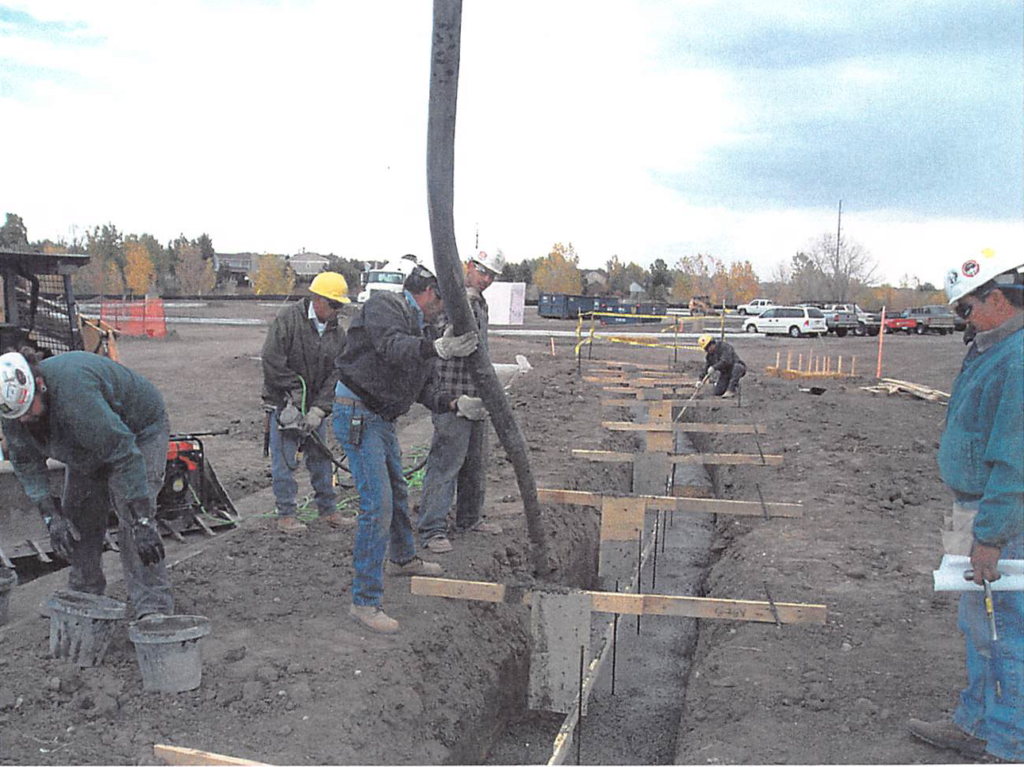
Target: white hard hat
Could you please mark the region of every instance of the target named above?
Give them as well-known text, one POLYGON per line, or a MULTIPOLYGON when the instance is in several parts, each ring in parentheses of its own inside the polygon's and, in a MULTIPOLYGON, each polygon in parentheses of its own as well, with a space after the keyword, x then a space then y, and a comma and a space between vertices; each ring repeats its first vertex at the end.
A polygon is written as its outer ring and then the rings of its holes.
POLYGON ((495 277, 500 276, 504 269, 506 264, 505 257, 500 249, 496 249, 489 252, 485 251, 481 251, 471 260, 485 269, 495 277))
POLYGON ((35 393, 35 383, 34 376, 27 361, 19 352, 9 352, 0 355, 0 416, 9 419, 16 419, 22 416, 30 409, 35 393))
POLYGON ((1013 250, 1004 250, 997 253, 994 249, 986 248, 976 255, 966 258, 956 267, 949 270, 945 278, 945 291, 950 305, 972 293, 983 285, 1004 275, 997 283, 1013 284, 1017 281, 1013 274, 1005 274, 1024 268, 1024 257, 1013 250))

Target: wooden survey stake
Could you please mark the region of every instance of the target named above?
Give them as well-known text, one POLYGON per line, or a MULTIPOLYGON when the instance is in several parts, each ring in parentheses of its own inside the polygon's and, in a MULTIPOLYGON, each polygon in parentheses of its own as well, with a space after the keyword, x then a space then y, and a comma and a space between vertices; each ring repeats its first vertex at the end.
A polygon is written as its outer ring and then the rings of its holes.
POLYGON ((267 763, 226 756, 190 748, 185 748, 160 744, 153 745, 154 757, 166 764, 173 765, 266 765, 267 763))
MULTIPOLYGON (((802 503, 744 501, 706 498, 644 495, 620 497, 582 491, 538 488, 538 497, 540 502, 594 507, 602 509, 602 538, 604 538, 605 516, 609 514, 636 514, 625 502, 642 502, 645 511, 676 511, 686 513, 709 513, 748 516, 803 518, 803 507, 802 503), (609 501, 621 501, 621 505, 609 504, 609 501), (619 510, 629 508, 628 512, 619 510)), ((631 540, 637 537, 635 532, 631 540)))

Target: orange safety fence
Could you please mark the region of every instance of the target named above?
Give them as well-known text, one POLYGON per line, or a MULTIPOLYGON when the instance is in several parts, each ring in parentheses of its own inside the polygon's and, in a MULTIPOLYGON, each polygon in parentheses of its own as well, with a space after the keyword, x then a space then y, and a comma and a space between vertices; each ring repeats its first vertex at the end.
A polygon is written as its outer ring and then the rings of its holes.
POLYGON ((106 323, 122 334, 129 336, 150 337, 166 337, 166 323, 163 300, 159 298, 148 298, 143 300, 130 301, 118 300, 104 300, 101 304, 101 321, 106 323))

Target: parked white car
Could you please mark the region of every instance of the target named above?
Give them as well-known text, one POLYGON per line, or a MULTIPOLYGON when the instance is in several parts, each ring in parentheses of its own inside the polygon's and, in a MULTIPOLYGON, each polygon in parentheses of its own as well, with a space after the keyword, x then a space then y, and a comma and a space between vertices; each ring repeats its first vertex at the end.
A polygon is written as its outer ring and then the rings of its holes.
POLYGON ((787 334, 794 338, 798 338, 805 335, 814 335, 825 336, 828 331, 824 313, 819 309, 812 307, 798 307, 776 306, 766 310, 757 317, 744 321, 744 330, 749 333, 757 332, 767 334, 787 334))
POLYGON ((737 310, 740 315, 747 315, 758 316, 769 308, 776 306, 774 302, 768 299, 756 299, 746 304, 738 306, 737 310))

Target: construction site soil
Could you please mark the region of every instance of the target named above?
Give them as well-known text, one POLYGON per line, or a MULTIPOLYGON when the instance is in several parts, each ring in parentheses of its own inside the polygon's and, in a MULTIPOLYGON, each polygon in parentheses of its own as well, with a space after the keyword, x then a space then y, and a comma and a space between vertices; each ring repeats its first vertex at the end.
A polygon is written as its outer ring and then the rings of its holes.
MULTIPOLYGON (((39 603, 66 579, 60 571, 14 589, 9 623, 0 630, 0 764, 155 764, 153 744, 169 744, 278 764, 421 764, 483 762, 508 722, 525 714, 530 632, 529 607, 412 596, 407 579, 387 578, 385 608, 402 626, 394 637, 369 634, 350 620, 354 524, 335 531, 313 519, 305 536, 284 536, 273 525, 268 461, 263 456, 260 351, 266 326, 171 324, 168 338, 122 341, 122 360, 154 381, 164 394, 175 431, 230 430, 205 442, 209 459, 246 518, 236 531, 167 544, 179 612, 208 616, 214 628, 204 643, 202 687, 179 695, 145 693, 127 631, 119 632, 102 666, 82 669, 48 656, 49 621, 39 615, 39 603)), ((949 713, 965 678, 954 596, 933 593, 931 575, 941 556, 939 530, 950 499, 939 478, 935 458, 945 406, 903 394, 885 396, 860 389, 874 382, 877 338, 781 339, 738 336, 734 345, 749 367, 739 407, 696 407, 685 419, 759 424, 763 452, 785 457, 781 467, 730 466, 711 472, 719 498, 803 502, 801 518, 717 517, 703 572, 704 595, 728 598, 827 604, 828 619, 823 627, 701 619, 686 679, 680 721, 666 724, 679 763, 940 763, 963 759, 909 738, 907 718, 935 719, 949 713), (857 377, 825 380, 820 397, 800 390, 808 383, 766 376, 764 368, 790 352, 856 360, 857 377)), ((491 336, 491 357, 497 363, 525 354, 534 367, 508 394, 539 486, 627 494, 631 475, 621 464, 590 463, 571 457, 572 448, 628 449, 629 442, 602 427, 602 421, 629 417, 622 409, 600 407, 600 385, 582 380, 573 357, 574 338, 491 336)), ((493 438, 485 513, 506 532, 455 538, 455 552, 437 557, 449 578, 534 585, 525 520, 511 464, 493 438)), ((545 506, 543 523, 556 566, 548 583, 587 588, 595 583, 600 512, 590 507, 545 506)), ((965 350, 957 336, 885 338, 886 375, 949 392, 965 350)), ((584 372, 606 361, 672 363, 671 350, 598 341, 583 361, 584 372)), ((267 304, 214 302, 178 314, 270 319, 277 308, 267 304)), ((758 454, 752 435, 724 435, 701 446, 708 451, 758 454)), ((692 377, 704 368, 697 350, 679 351, 679 368, 692 377)), ((527 328, 571 330, 573 324, 539 319, 528 307, 527 328)), ((644 737, 645 723, 620 722, 622 742, 644 737)), ((111 558, 109 595, 126 597, 111 558)), ((418 405, 400 424, 424 420, 418 405)), ((539 761, 524 751, 506 762, 539 761)), ((588 749, 585 762, 610 760, 588 749)), ((664 663, 653 653, 632 662, 664 663)))

